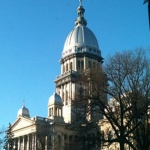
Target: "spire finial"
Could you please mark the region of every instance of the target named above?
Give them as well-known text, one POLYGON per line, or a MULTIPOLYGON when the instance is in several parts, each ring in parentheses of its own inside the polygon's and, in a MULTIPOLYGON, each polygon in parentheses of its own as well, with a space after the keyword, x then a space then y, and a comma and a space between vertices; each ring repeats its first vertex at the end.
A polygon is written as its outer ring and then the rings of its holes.
POLYGON ((23 106, 25 106, 25 100, 23 100, 23 106))
POLYGON ((79 0, 80 4, 80 5, 77 9, 78 17, 76 21, 75 22, 76 27, 78 25, 82 25, 86 26, 87 24, 87 22, 84 18, 84 14, 85 10, 82 5, 82 0, 79 0))
POLYGON ((80 4, 81 7, 82 5, 82 0, 79 0, 80 4))

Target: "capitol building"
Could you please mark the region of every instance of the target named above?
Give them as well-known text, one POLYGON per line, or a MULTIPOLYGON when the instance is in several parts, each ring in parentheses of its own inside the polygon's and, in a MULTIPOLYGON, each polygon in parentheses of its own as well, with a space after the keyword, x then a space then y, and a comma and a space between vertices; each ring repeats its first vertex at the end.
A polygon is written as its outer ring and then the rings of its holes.
POLYGON ((80 1, 80 5, 77 9, 77 18, 75 22, 75 26, 71 32, 68 35, 64 44, 64 47, 62 51, 62 55, 60 60, 60 64, 61 74, 57 76, 55 80, 54 79, 55 85, 55 91, 50 97, 47 106, 47 115, 45 118, 37 116, 30 116, 30 111, 23 105, 19 110, 17 115, 17 119, 15 121, 12 125, 12 131, 14 135, 14 143, 15 141, 14 148, 16 150, 68 150, 66 149, 78 150, 77 145, 79 144, 74 142, 74 146, 69 147, 73 141, 76 141, 77 137, 77 131, 73 128, 68 125, 73 125, 75 116, 73 103, 75 96, 79 91, 80 85, 75 80, 78 74, 87 69, 92 68, 98 68, 102 71, 102 66, 103 60, 99 46, 98 42, 94 34, 87 26, 87 22, 85 18, 84 19, 84 14, 85 10, 82 5, 82 1, 80 1))

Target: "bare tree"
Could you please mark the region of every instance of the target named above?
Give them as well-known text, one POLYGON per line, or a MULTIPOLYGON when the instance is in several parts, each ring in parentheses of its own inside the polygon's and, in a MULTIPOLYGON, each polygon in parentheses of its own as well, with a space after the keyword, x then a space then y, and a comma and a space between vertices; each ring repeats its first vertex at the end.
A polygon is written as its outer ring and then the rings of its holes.
MULTIPOLYGON (((78 107, 77 110, 82 112, 83 120, 85 124, 90 124, 91 126, 91 133, 94 129, 94 133, 102 138, 97 139, 101 142, 110 145, 114 143, 118 143, 120 150, 124 150, 126 146, 136 150, 139 146, 141 150, 145 144, 143 138, 149 137, 150 135, 148 131, 149 122, 148 113, 150 86, 150 72, 149 61, 148 56, 146 51, 142 49, 136 49, 134 50, 124 51, 116 54, 108 58, 104 67, 103 71, 100 69, 93 69, 87 70, 82 74, 80 76, 78 80, 79 84, 79 93, 76 97, 75 103, 77 103, 76 106, 84 106, 83 108, 78 107), (96 122, 101 119, 102 121, 102 115, 110 125, 111 134, 107 132, 102 133, 101 130, 95 130, 96 127, 91 125, 96 122), (147 115, 147 123, 144 121, 147 115), (112 101, 107 101, 107 97, 112 101), (80 92, 80 89, 83 89, 83 92, 80 92), (144 120, 139 122, 139 119, 144 120), (143 135, 143 130, 146 132, 143 135)), ((80 126, 82 125, 82 121, 80 119, 80 126)), ((147 146, 149 143, 147 140, 147 146)))
MULTIPOLYGON (((150 88, 150 74, 149 59, 148 59, 146 51, 142 49, 137 49, 135 50, 125 51, 121 53, 118 53, 114 56, 109 58, 109 60, 105 67, 105 73, 107 74, 108 82, 110 86, 107 88, 107 92, 109 96, 115 100, 118 104, 118 106, 114 105, 114 106, 116 110, 117 114, 112 112, 111 108, 106 109, 108 113, 105 115, 105 112, 104 114, 109 121, 111 124, 119 140, 120 148, 120 149, 124 149, 124 145, 127 144, 133 148, 133 149, 139 147, 139 145, 140 139, 137 139, 137 132, 141 123, 140 121, 139 123, 139 118, 143 118, 148 111, 149 101, 148 97, 150 88), (119 130, 119 134, 117 133, 117 129, 119 130), (112 118, 112 114, 113 114, 113 120, 112 118), (135 145, 136 142, 136 147, 135 145)), ((142 146, 141 149, 143 149, 142 146)))

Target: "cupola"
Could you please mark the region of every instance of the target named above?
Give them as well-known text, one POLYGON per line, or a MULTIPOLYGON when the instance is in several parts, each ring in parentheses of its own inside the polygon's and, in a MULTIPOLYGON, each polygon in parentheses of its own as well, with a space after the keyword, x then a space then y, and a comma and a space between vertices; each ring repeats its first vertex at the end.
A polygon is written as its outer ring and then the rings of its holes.
POLYGON ((49 100, 48 105, 58 105, 62 106, 63 104, 62 103, 62 99, 61 98, 58 94, 54 92, 52 96, 50 96, 49 100))
POLYGON ((63 105, 61 97, 55 92, 54 92, 52 96, 50 96, 48 103, 48 118, 53 120, 55 122, 62 122, 60 123, 64 122, 64 120, 62 114, 62 107, 63 105))
POLYGON ((22 109, 21 107, 18 111, 17 117, 21 116, 30 117, 29 111, 23 104, 22 109))

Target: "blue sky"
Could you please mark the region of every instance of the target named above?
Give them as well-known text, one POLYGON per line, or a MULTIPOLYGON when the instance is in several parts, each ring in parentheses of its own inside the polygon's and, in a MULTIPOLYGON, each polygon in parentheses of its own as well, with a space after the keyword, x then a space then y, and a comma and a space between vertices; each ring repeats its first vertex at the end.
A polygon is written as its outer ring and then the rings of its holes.
MULTIPOLYGON (((76 10, 79 4, 79 0, 0 0, 0 127, 4 126, 7 127, 8 123, 13 123, 16 119, 17 113, 23 104, 23 100, 25 100, 25 106, 29 109, 31 117, 38 116, 47 117, 47 106, 49 97, 53 94, 55 87, 53 82, 56 76, 60 74, 60 66, 59 62, 65 40, 70 31, 74 28, 74 22, 77 17, 76 10)), ((147 4, 143 5, 143 0, 123 0, 125 1, 115 0, 112 1, 108 0, 83 0, 83 5, 86 11, 85 14, 88 24, 87 25, 95 34, 99 43, 99 46, 102 52, 102 55, 107 62, 107 56, 115 52, 127 49, 133 49, 139 47, 150 48, 150 33, 148 23, 147 4)))

